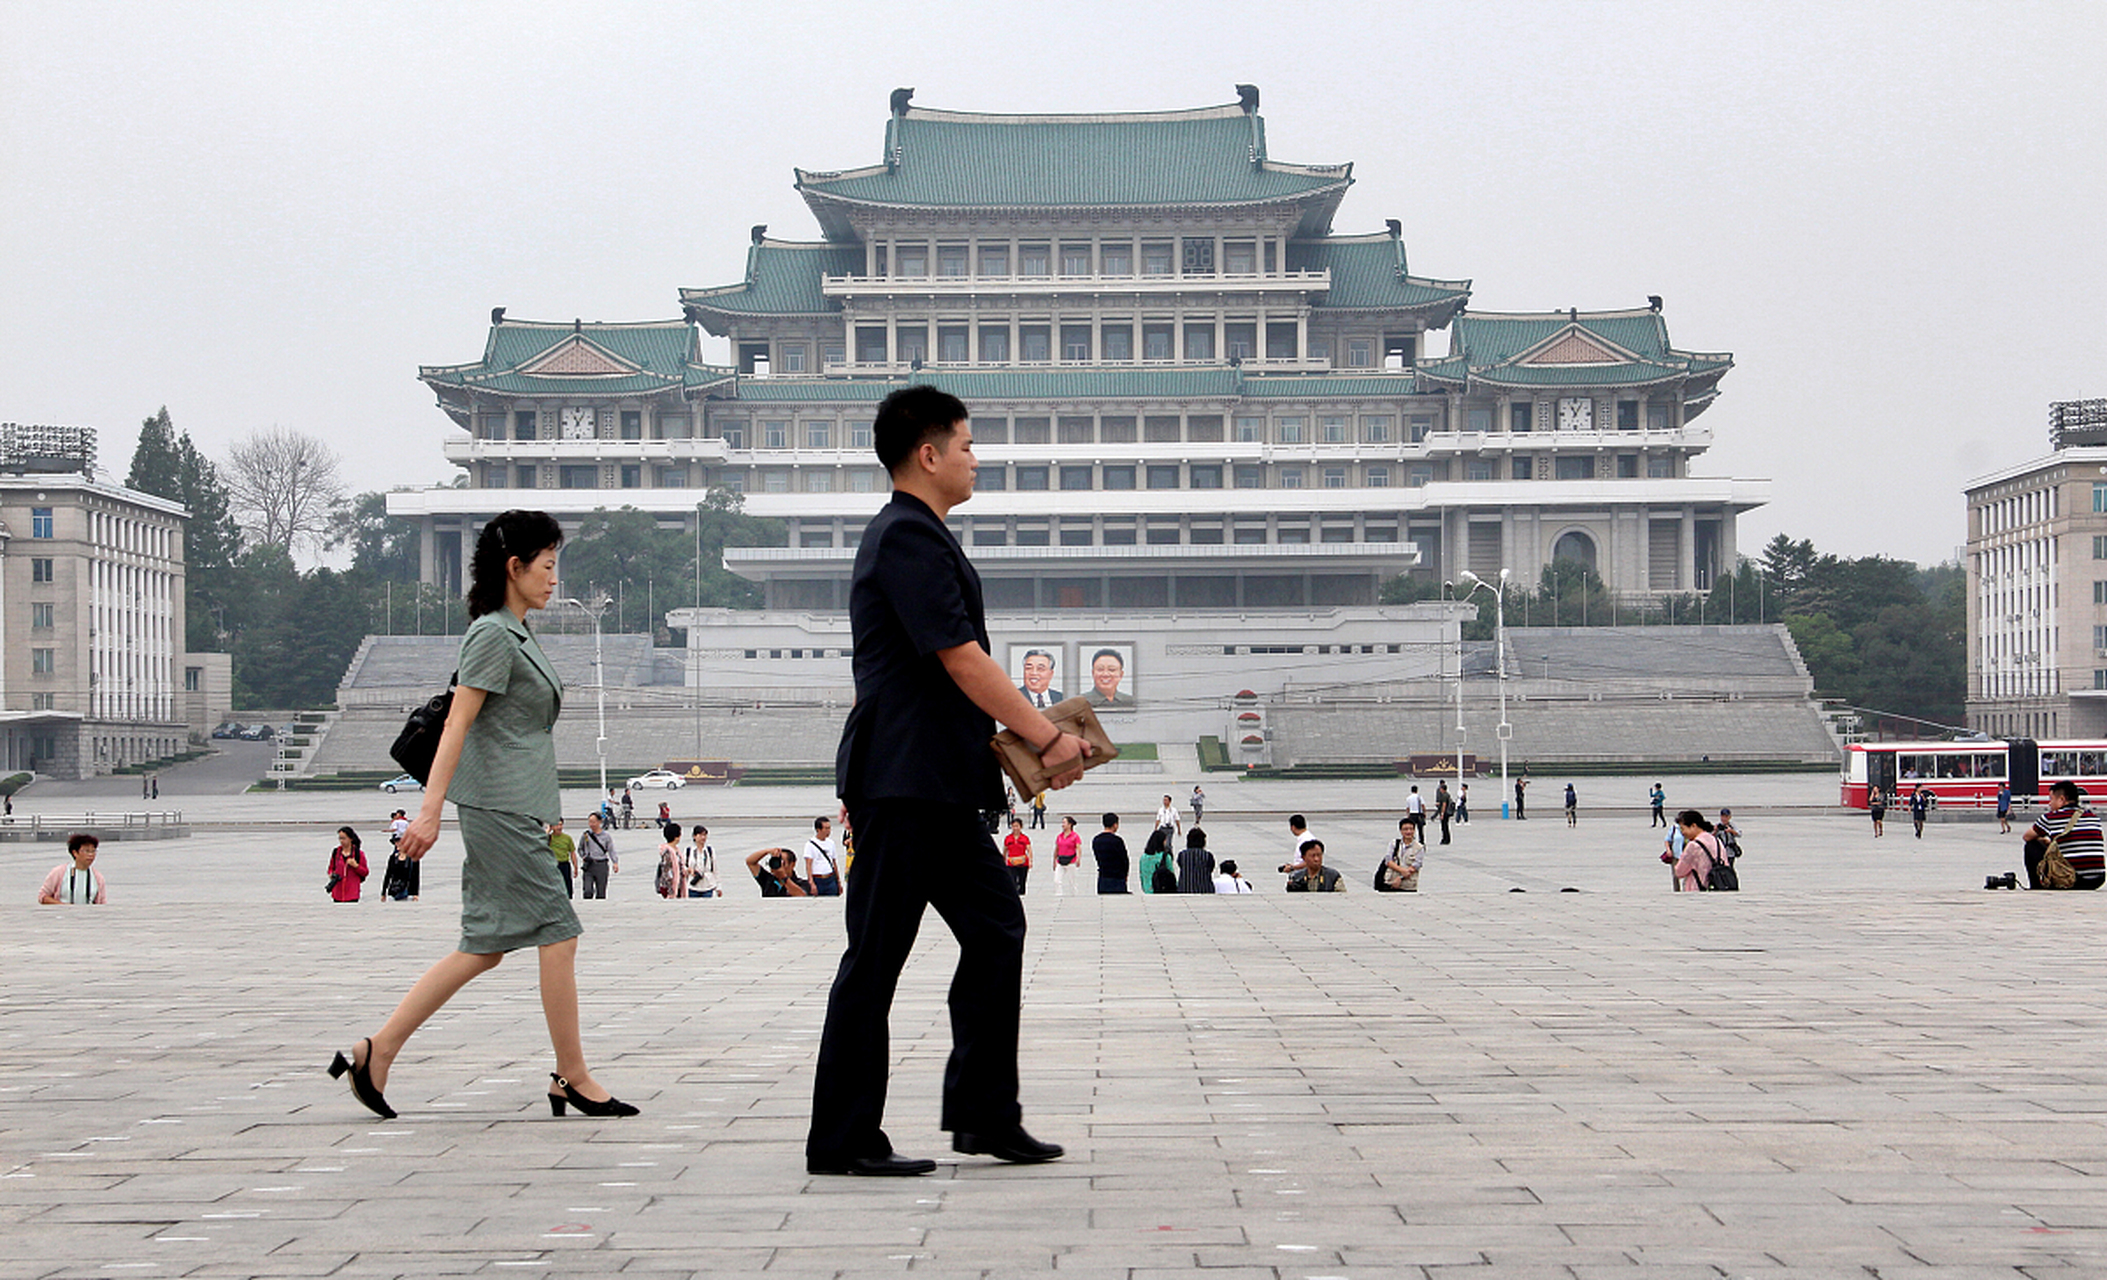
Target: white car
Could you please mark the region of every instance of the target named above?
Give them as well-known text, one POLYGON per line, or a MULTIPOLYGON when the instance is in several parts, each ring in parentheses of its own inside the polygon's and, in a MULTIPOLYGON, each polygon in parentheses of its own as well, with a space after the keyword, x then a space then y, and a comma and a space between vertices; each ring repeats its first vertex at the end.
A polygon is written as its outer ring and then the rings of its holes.
POLYGON ((409 774, 405 773, 379 784, 379 790, 392 794, 404 789, 422 791, 425 786, 409 774))
POLYGON ((628 780, 627 789, 632 791, 649 788, 662 788, 676 790, 682 788, 685 784, 681 776, 673 771, 662 769, 658 769, 628 780))

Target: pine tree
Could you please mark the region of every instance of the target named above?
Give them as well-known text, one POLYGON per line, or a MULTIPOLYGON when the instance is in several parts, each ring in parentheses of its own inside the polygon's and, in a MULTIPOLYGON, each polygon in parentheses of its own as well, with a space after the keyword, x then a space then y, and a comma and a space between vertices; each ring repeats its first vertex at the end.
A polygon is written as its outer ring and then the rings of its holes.
POLYGON ((169 500, 183 501, 176 437, 168 410, 164 404, 153 416, 144 420, 125 483, 129 488, 169 500))

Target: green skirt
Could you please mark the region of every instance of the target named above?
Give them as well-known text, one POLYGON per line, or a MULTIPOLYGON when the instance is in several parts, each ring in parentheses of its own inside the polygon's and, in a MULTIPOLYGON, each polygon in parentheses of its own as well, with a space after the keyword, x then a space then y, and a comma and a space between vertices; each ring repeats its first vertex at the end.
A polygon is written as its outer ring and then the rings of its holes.
POLYGON ((462 933, 459 950, 472 954, 492 954, 551 944, 581 935, 583 929, 566 893, 540 821, 533 817, 457 804, 457 816, 465 850, 461 877, 462 933))

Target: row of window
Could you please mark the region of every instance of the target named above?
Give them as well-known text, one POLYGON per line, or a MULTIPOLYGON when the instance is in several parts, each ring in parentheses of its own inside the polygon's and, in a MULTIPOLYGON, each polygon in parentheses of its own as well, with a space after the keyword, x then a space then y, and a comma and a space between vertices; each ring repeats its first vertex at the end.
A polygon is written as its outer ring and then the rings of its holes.
MULTIPOLYGON (((1168 443, 1268 443, 1286 445, 1324 445, 1422 443, 1435 433, 1438 419, 1434 414, 1407 414, 1402 424, 1390 414, 1240 415, 1228 420, 1222 415, 1067 415, 1055 417, 975 418, 972 423, 976 446, 1168 443)), ((728 419, 706 425, 705 438, 721 439, 731 449, 862 449, 871 447, 871 427, 865 423, 840 424, 827 420, 728 419)), ((1624 402, 1636 416, 1638 402, 1624 402)))
MULTIPOLYGON (((1448 459, 1400 465, 1380 464, 1321 466, 1245 463, 980 464, 975 487, 983 491, 1088 491, 1349 488, 1418 487, 1451 479, 1453 468, 1448 459)), ((679 465, 648 468, 651 487, 676 489, 713 484, 737 492, 880 493, 888 487, 887 477, 875 468, 729 469, 710 475, 679 465)), ((1531 455, 1506 458, 1505 477, 1494 459, 1472 458, 1460 460, 1461 478, 1467 482, 1548 478, 1559 480, 1637 479, 1642 472, 1641 456, 1628 454, 1609 459, 1610 469, 1599 468, 1594 456, 1558 456, 1546 473, 1531 455)), ((565 490, 606 488, 599 463, 556 465, 554 486, 565 490)), ((540 468, 529 463, 512 468, 490 467, 484 472, 485 487, 540 488, 540 468)), ((613 467, 613 488, 645 488, 647 468, 638 462, 613 467)), ((1642 460, 1646 478, 1674 478, 1674 457, 1651 454, 1642 460)))
MULTIPOLYGON (((623 410, 603 415, 589 408, 575 407, 551 414, 551 423, 558 434, 545 438, 643 440, 646 424, 642 410, 623 410)), ((508 418, 502 414, 484 414, 479 417, 477 433, 481 439, 528 441, 542 440, 539 411, 531 409, 514 410, 508 418)), ((686 414, 657 414, 650 423, 653 439, 688 439, 692 432, 692 417, 686 414)))
MULTIPOLYGON (((1301 358, 1302 332, 1296 321, 1225 320, 1187 317, 1182 323, 1168 319, 1136 323, 1126 320, 1081 322, 1037 320, 935 326, 934 346, 928 325, 858 326, 855 331, 856 361, 867 364, 935 362, 946 365, 1027 363, 1032 364, 1118 362, 1214 362, 1224 360, 1295 360, 1301 358)), ((1349 344, 1349 360, 1359 357, 1361 367, 1373 367, 1372 342, 1359 340, 1349 344)), ((790 367, 794 348, 800 366, 804 349, 785 343, 781 348, 786 373, 802 371, 790 367)), ((1312 343, 1311 358, 1330 359, 1329 342, 1312 343)))
POLYGON ((1010 240, 983 242, 879 242, 870 246, 870 269, 876 277, 909 279, 941 278, 1082 277, 1098 276, 1247 275, 1278 271, 1278 241, 1251 237, 1188 236, 1081 240, 1010 240))
MULTIPOLYGON (((1289 545, 1369 543, 1397 543, 1401 535, 1396 520, 1367 519, 1359 528, 1351 519, 1281 519, 1270 523, 1263 517, 1195 519, 1183 524, 1175 520, 1141 520, 1131 517, 1047 519, 986 517, 952 523, 962 543, 977 547, 1244 545, 1289 545)), ((808 524, 798 530, 797 545, 804 548, 854 548, 859 544, 862 530, 852 525, 808 524)))

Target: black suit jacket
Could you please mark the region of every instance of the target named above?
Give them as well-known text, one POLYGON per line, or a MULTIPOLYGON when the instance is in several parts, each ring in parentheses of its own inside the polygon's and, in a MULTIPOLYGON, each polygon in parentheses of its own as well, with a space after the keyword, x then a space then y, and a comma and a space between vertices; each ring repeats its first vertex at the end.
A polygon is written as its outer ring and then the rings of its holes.
POLYGON ((990 810, 1004 803, 999 768, 989 744, 995 721, 970 701, 944 668, 937 651, 972 641, 989 651, 980 579, 956 539, 928 505, 911 495, 897 492, 866 527, 854 565, 849 598, 856 702, 849 715, 837 754, 837 793, 850 802, 908 797, 990 810))

